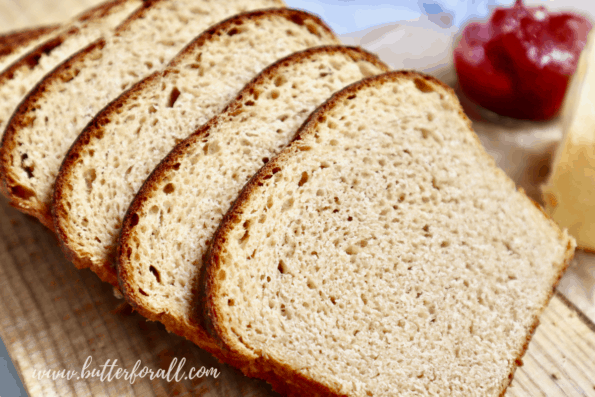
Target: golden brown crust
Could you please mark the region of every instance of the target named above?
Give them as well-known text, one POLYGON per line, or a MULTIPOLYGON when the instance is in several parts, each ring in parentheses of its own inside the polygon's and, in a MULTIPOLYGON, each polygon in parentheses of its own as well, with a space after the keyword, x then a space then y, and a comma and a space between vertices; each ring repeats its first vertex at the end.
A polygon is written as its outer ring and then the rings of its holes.
POLYGON ((15 74, 18 70, 32 68, 37 64, 42 55, 51 53, 49 52, 61 45, 67 37, 75 34, 80 30, 77 28, 73 28, 53 38, 52 38, 38 46, 11 65, 0 74, 0 84, 4 84, 5 82, 13 79, 15 74))
MULTIPOLYGON (((103 136, 103 128, 127 103, 135 101, 139 93, 144 91, 150 86, 157 83, 162 75, 161 72, 156 72, 126 91, 96 115, 94 119, 84 129, 71 147, 64 159, 54 186, 54 194, 51 209, 53 216, 53 224, 60 243, 67 257, 79 267, 90 267, 99 271, 103 274, 102 280, 108 281, 116 287, 116 269, 112 267, 113 263, 95 264, 79 255, 72 246, 65 223, 68 213, 64 203, 70 193, 69 182, 78 161, 89 144, 103 136)), ((302 11, 283 8, 278 9, 268 9, 248 12, 231 17, 206 30, 186 46, 170 63, 164 73, 171 67, 175 67, 179 61, 187 54, 191 54, 220 32, 248 21, 252 21, 273 16, 280 16, 300 25, 307 22, 324 30, 330 35, 334 35, 328 26, 316 16, 302 11)), ((386 68, 375 56, 358 49, 353 51, 355 56, 386 68)))
MULTIPOLYGON (((508 387, 512 382, 516 369, 523 364, 522 358, 527 350, 530 342, 539 324, 539 318, 548 305, 551 299, 556 292, 556 288, 562 276, 572 260, 574 255, 574 248, 571 240, 569 241, 567 247, 566 253, 564 261, 560 267, 559 273, 558 273, 546 300, 542 306, 535 315, 533 323, 524 343, 509 373, 509 382, 502 390, 499 397, 503 397, 506 393, 508 387)), ((544 214, 543 209, 535 202, 529 198, 544 214)))
MULTIPOLYGON (((348 96, 366 87, 381 84, 385 81, 406 78, 414 80, 422 79, 425 83, 439 85, 455 98, 454 91, 439 80, 415 72, 397 71, 369 78, 353 84, 336 94, 314 112, 302 126, 291 144, 253 176, 243 189, 235 203, 225 216, 215 234, 202 271, 199 297, 203 300, 199 304, 202 308, 202 320, 208 333, 219 341, 224 349, 229 350, 235 361, 242 362, 241 369, 246 372, 246 368, 250 368, 249 375, 262 378, 276 385, 276 382, 289 382, 296 386, 295 395, 305 394, 338 395, 335 391, 330 390, 324 386, 309 380, 303 384, 300 374, 271 358, 252 358, 244 355, 234 347, 237 342, 219 325, 218 306, 215 298, 220 292, 215 277, 221 263, 220 258, 226 238, 234 225, 240 222, 244 207, 255 189, 278 171, 285 158, 298 148, 300 140, 305 136, 313 133, 318 119, 348 96), (271 372, 281 374, 271 381, 269 377, 271 372)), ((531 328, 517 358, 511 365, 507 382, 503 387, 501 395, 505 393, 508 386, 512 380, 516 367, 522 364, 522 357, 539 322, 538 317, 545 308, 554 291, 555 287, 572 258, 574 250, 573 240, 569 239, 563 263, 558 264, 559 271, 548 298, 536 315, 531 328)), ((481 145, 473 131, 469 120, 460 108, 459 113, 467 122, 470 132, 475 136, 477 144, 481 145)), ((561 240, 565 239, 563 233, 558 229, 561 240)), ((488 154, 484 153, 487 158, 492 159, 488 154)), ((539 206, 542 214, 548 219, 539 206)))
POLYGON ((5 57, 13 53, 17 48, 27 46, 27 45, 45 35, 48 35, 58 29, 60 25, 53 25, 51 26, 38 27, 22 30, 9 32, 0 36, 0 60, 5 57))

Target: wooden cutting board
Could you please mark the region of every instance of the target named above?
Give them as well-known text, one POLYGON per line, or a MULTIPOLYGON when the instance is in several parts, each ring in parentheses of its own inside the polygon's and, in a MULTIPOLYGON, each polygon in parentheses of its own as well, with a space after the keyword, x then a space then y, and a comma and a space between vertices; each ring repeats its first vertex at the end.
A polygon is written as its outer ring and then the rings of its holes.
MULTIPOLYGON (((235 369, 221 364, 188 341, 166 331, 162 325, 146 321, 115 297, 110 286, 102 283, 88 270, 77 270, 65 260, 53 235, 36 221, 10 208, 4 198, 0 198, 0 334, 30 396, 181 396, 190 395, 213 396, 276 396, 266 383, 245 377, 235 369), (137 362, 155 371, 168 368, 184 359, 183 370, 187 373, 192 368, 216 368, 220 376, 170 382, 157 378, 152 380, 147 377, 132 382, 122 379, 109 381, 96 378, 80 379, 38 379, 33 375, 46 370, 75 370, 79 372, 90 356, 92 361, 89 369, 100 369, 100 365, 117 361, 117 367, 131 370, 137 362)), ((506 396, 595 396, 595 260, 592 255, 579 252, 544 314, 524 358, 524 366, 518 369, 506 396)), ((486 147, 515 181, 535 195, 538 182, 547 172, 552 149, 559 138, 559 129, 555 122, 538 126, 518 124, 503 126, 478 117, 475 127, 486 147)), ((33 25, 59 22, 98 2, 91 0, 0 0, 0 32, 33 25)))

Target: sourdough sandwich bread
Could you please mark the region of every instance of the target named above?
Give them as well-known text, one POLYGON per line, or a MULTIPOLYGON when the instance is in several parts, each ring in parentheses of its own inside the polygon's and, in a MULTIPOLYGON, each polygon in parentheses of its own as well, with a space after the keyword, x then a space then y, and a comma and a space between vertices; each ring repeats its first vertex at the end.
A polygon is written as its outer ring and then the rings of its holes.
MULTIPOLYGON (((269 380, 278 389, 293 395, 402 396, 502 396, 557 282, 573 254, 574 241, 543 214, 494 163, 481 146, 451 89, 433 78, 410 72, 394 72, 361 81, 341 91, 313 113, 290 145, 261 169, 248 183, 218 229, 205 266, 203 289, 207 325, 246 373, 269 380)), ((143 255, 151 230, 140 236, 144 212, 133 230, 141 243, 133 252, 141 261, 159 263, 143 255)), ((167 197, 157 209, 158 215, 167 200, 179 204, 171 209, 177 214, 187 195, 167 197)), ((187 187, 172 174, 173 194, 187 187)), ((143 203, 143 210, 150 213, 152 207, 143 203)), ((161 271, 162 280, 169 280, 167 272, 161 271)))
POLYGON ((199 323, 196 306, 199 273, 209 241, 223 215, 249 177, 287 143, 310 112, 337 90, 364 77, 386 71, 387 67, 375 57, 359 49, 337 46, 315 48, 291 55, 269 67, 241 91, 235 100, 227 106, 225 111, 211 120, 173 150, 151 175, 135 199, 125 218, 119 244, 119 282, 124 295, 134 308, 149 319, 163 322, 169 330, 184 336, 204 348, 206 341, 212 346, 216 346, 199 323))
POLYGON ((183 140, 225 107, 247 83, 269 64, 293 52, 327 44, 337 44, 338 40, 329 28, 315 16, 301 11, 286 9, 271 9, 240 14, 214 26, 202 34, 180 52, 163 71, 154 74, 137 84, 100 112, 81 134, 66 156, 55 184, 53 207, 55 229, 67 256, 80 267, 90 267, 104 280, 117 285, 115 258, 117 239, 125 212, 144 181, 155 167, 179 141, 183 140))
POLYGON ((115 34, 99 40, 74 55, 51 72, 30 92, 19 106, 7 126, 0 151, 0 186, 15 207, 38 218, 47 226, 52 228, 50 209, 53 184, 64 156, 76 137, 95 114, 125 90, 141 79, 160 69, 197 35, 213 24, 238 13, 254 9, 281 6, 281 0, 231 0, 219 1, 197 0, 155 0, 145 3, 142 8, 118 27, 115 34))
POLYGON ((142 5, 142 0, 114 0, 100 5, 82 14, 63 26, 56 34, 27 53, 4 70, 0 75, 0 130, 3 131, 9 119, 27 93, 48 73, 70 56, 104 35, 110 34, 114 28, 127 18, 134 11, 142 5))
POLYGON ((51 36, 59 27, 59 25, 50 25, 15 31, 13 31, 0 35, 0 71, 4 70, 9 65, 21 56, 41 43, 51 36))

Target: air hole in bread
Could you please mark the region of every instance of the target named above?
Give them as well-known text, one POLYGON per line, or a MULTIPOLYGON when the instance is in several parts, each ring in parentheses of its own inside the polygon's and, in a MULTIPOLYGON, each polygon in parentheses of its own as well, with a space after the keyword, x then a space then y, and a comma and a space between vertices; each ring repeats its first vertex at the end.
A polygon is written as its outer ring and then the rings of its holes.
POLYGON ((320 32, 319 32, 317 27, 312 24, 307 24, 307 28, 310 33, 318 37, 320 37, 320 32))
POLYGON ((354 246, 350 246, 344 251, 349 255, 356 255, 359 251, 360 250, 356 247, 354 246))
POLYGON ((235 304, 235 303, 234 299, 228 299, 228 306, 234 306, 235 304))
POLYGON ((239 29, 234 27, 234 28, 228 31, 227 34, 230 37, 235 35, 241 32, 240 31, 239 29))
POLYGON ((300 187, 304 185, 308 180, 309 178, 308 173, 304 171, 302 174, 300 181, 298 182, 298 186, 300 187))
POLYGON ((424 93, 429 93, 434 91, 433 87, 425 80, 420 78, 416 78, 414 81, 416 88, 420 91, 424 93))
POLYGON ((70 69, 66 71, 65 70, 65 74, 61 76, 62 81, 66 83, 70 82, 71 81, 80 74, 80 69, 70 69))
POLYGON ((151 265, 149 268, 150 272, 153 274, 156 279, 158 283, 161 283, 160 273, 159 272, 155 267, 151 265))
POLYGON ((284 212, 292 208, 294 203, 294 200, 292 196, 291 198, 287 199, 283 205, 281 209, 282 212, 284 212))
POLYGON ((143 296, 148 296, 150 295, 146 293, 143 289, 139 288, 138 290, 140 294, 145 295, 143 296))
POLYGON ((139 221, 139 215, 136 213, 135 213, 131 215, 130 222, 130 227, 134 227, 138 225, 139 221))
POLYGON ((249 238, 249 230, 246 230, 242 237, 239 240, 240 244, 244 244, 249 238))
POLYGON ((85 180, 88 189, 91 190, 92 188, 93 183, 96 179, 97 175, 96 174, 96 170, 94 169, 89 169, 85 171, 84 170, 83 176, 85 180))
POLYGON ((279 87, 286 83, 287 82, 287 78, 285 76, 281 75, 279 76, 277 76, 274 81, 274 85, 277 87, 279 87))
POLYGON ((274 100, 280 97, 280 91, 276 89, 275 89, 270 92, 270 98, 274 100))
POLYGON ((28 200, 36 196, 36 193, 30 189, 21 185, 15 185, 10 187, 11 194, 14 196, 23 200, 28 200))
POLYGON ((425 128, 419 128, 419 130, 421 133, 423 139, 427 139, 430 135, 431 134, 430 130, 429 130, 425 128))
POLYGON ((287 269, 286 265, 283 260, 280 260, 278 266, 278 271, 282 274, 288 273, 287 272, 288 269, 287 269))
POLYGON ((181 93, 177 87, 174 87, 170 93, 168 102, 167 107, 172 108, 173 108, 181 93))
POLYGON ((291 315, 286 309, 285 305, 283 303, 280 308, 281 314, 282 315, 288 319, 291 319, 291 315))
POLYGON ((249 93, 253 96, 254 100, 258 100, 259 96, 260 96, 260 92, 259 90, 252 87, 251 89, 250 87, 249 93))

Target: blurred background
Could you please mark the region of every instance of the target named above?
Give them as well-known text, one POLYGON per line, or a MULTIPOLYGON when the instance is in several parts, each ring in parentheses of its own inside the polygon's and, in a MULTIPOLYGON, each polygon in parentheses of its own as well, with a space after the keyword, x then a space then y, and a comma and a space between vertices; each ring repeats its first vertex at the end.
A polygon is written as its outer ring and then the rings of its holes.
MULTIPOLYGON (((416 69, 429 73, 452 85, 456 79, 452 69, 452 60, 451 47, 458 31, 470 20, 485 19, 495 7, 502 5, 507 6, 514 4, 515 0, 365 0, 286 0, 288 6, 307 10, 321 16, 342 38, 345 44, 358 45, 378 54, 382 59, 396 69, 416 69)), ((525 0, 524 4, 537 4, 546 6, 550 10, 571 10, 587 16, 593 20, 595 13, 595 0, 525 0)))

